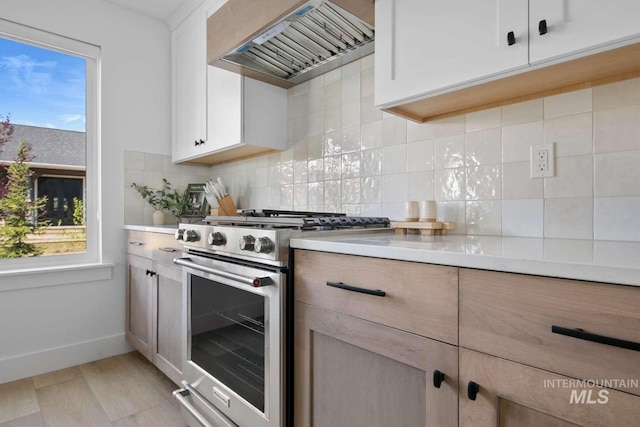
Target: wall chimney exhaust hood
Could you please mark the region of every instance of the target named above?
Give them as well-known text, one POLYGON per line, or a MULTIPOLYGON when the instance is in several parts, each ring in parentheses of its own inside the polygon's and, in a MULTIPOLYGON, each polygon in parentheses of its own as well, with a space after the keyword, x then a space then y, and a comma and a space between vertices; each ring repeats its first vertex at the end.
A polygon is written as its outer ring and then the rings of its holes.
POLYGON ((232 70, 251 77, 284 87, 290 87, 374 52, 374 27, 336 4, 326 0, 311 0, 294 9, 291 13, 212 63, 213 65, 232 70))

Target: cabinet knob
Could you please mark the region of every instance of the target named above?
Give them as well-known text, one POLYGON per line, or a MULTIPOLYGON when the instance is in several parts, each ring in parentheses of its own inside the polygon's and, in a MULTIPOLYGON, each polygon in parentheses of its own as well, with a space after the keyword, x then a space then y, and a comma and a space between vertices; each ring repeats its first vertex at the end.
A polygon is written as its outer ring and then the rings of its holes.
POLYGON ((510 46, 516 43, 516 39, 513 31, 511 31, 507 33, 507 41, 509 46, 510 46))
POLYGON ((435 370, 433 374, 433 384, 435 388, 440 388, 443 381, 444 381, 445 375, 444 373, 438 370, 435 370))
POLYGON ((544 19, 540 21, 539 22, 538 26, 539 34, 542 35, 546 34, 548 30, 547 27, 547 23, 544 19))
POLYGON ((467 388, 467 395, 469 399, 470 400, 475 401, 480 388, 480 386, 476 383, 472 381, 469 381, 467 388))
POLYGON ((194 143, 195 146, 198 146, 199 145, 199 141, 197 140, 195 140, 194 143))

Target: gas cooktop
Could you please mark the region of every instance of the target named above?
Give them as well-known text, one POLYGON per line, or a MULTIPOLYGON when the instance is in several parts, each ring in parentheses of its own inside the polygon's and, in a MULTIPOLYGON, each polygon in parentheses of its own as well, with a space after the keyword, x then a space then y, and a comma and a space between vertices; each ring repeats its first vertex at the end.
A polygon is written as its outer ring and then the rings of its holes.
POLYGON ((290 238, 313 232, 323 233, 328 231, 339 232, 390 228, 390 219, 382 217, 357 217, 347 216, 343 213, 310 212, 277 210, 244 210, 237 216, 209 216, 199 223, 181 224, 175 234, 177 240, 181 241, 186 252, 195 251, 281 265, 287 262, 290 238))
POLYGON ((211 224, 263 228, 290 228, 302 231, 317 230, 327 230, 361 228, 384 228, 389 227, 390 223, 389 219, 384 217, 365 217, 347 216, 343 213, 312 212, 279 210, 259 210, 252 209, 241 211, 239 216, 208 216, 202 221, 207 224, 211 224))

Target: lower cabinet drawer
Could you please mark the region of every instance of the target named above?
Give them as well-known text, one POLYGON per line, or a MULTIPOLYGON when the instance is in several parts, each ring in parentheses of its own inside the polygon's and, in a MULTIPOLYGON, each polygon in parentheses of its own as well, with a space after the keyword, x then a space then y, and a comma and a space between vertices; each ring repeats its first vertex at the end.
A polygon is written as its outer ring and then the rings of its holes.
POLYGON ((178 254, 182 249, 181 246, 177 243, 173 234, 160 233, 128 230, 126 243, 127 247, 127 253, 140 256, 147 258, 151 258, 160 248, 174 248, 178 254))
POLYGON ((640 288, 488 271, 460 269, 460 346, 572 377, 597 381, 606 381, 608 387, 640 395, 640 316, 640 288))
POLYGON ((311 251, 297 250, 295 254, 295 285, 294 294, 297 301, 341 312, 353 316, 456 345, 458 341, 458 268, 451 267, 311 251), (365 293, 373 290, 373 294, 365 293))

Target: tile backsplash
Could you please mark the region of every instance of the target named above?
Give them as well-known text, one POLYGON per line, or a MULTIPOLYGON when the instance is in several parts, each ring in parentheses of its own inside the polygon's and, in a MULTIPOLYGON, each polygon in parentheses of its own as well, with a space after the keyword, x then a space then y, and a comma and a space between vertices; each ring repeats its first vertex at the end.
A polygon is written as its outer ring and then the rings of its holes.
POLYGON ((288 90, 288 151, 216 166, 197 172, 225 178, 240 208, 272 208, 341 212, 353 215, 385 216, 403 220, 403 203, 410 200, 433 199, 437 201, 439 219, 458 222, 456 233, 534 237, 640 241, 640 79, 629 80, 421 124, 414 123, 380 111, 374 107, 374 79, 373 56, 368 56, 288 90), (530 179, 530 146, 555 141, 556 169, 554 178, 530 179))
MULTIPOLYGON (((161 189, 164 177, 173 187, 181 191, 187 188, 189 183, 201 183, 209 179, 211 172, 209 167, 201 167, 172 164, 171 156, 131 151, 124 151, 124 224, 153 224, 152 217, 154 209, 144 201, 137 191, 131 188, 131 184, 147 185, 155 189, 161 189)), ((171 216, 165 219, 166 224, 177 223, 176 217, 171 216)))

